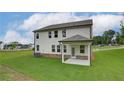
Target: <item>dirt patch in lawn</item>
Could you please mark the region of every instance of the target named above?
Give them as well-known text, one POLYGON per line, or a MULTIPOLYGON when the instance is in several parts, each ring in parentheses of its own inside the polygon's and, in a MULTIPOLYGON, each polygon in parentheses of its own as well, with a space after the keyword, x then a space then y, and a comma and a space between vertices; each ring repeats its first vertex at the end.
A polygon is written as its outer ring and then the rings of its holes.
POLYGON ((9 77, 8 78, 7 80, 20 81, 33 81, 33 79, 32 78, 27 76, 22 73, 18 72, 13 69, 9 67, 4 65, 0 65, 0 69, 1 71, 0 72, 6 74, 5 76, 9 77))

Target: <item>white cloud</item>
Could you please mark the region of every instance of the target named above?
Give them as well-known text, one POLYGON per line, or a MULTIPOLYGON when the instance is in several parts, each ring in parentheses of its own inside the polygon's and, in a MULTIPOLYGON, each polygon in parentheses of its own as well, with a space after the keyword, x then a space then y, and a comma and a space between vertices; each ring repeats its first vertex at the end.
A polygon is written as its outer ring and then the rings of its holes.
POLYGON ((27 19, 23 21, 24 22, 20 25, 19 26, 18 28, 21 30, 25 30, 25 35, 26 37, 31 39, 33 42, 33 32, 32 31, 36 29, 41 28, 48 25, 67 22, 74 21, 76 21, 86 19, 86 17, 84 16, 80 18, 80 17, 75 16, 71 13, 53 13, 47 14, 37 13, 35 14, 34 14, 27 19))
POLYGON ((93 19, 93 34, 95 35, 99 35, 103 33, 105 31, 109 29, 114 29, 115 27, 119 27, 120 23, 120 21, 124 20, 124 17, 120 15, 114 15, 110 14, 112 15, 106 14, 107 15, 103 14, 100 14, 92 16, 89 16, 91 17, 84 15, 86 16, 81 15, 83 16, 77 16, 72 13, 56 13, 44 14, 38 13, 33 15, 23 22, 23 23, 20 27, 26 30, 32 31, 36 29, 41 28, 48 25, 54 24, 67 22, 74 21, 82 20, 87 19, 93 19))
POLYGON ((29 30, 31 31, 45 26, 53 24, 61 23, 73 21, 82 20, 87 18, 85 16, 81 17, 81 18, 76 16, 71 13, 54 13, 46 14, 38 13, 33 15, 32 16, 25 20, 24 21, 22 25, 20 25, 21 30, 22 29, 29 30))
POLYGON ((20 35, 21 34, 16 31, 12 30, 8 30, 4 38, 4 42, 7 43, 15 41, 17 41, 21 43, 25 43, 23 44, 31 42, 28 38, 25 38, 20 35))
POLYGON ((98 15, 92 16, 89 18, 93 19, 93 34, 95 35, 99 35, 103 33, 105 31, 110 29, 114 29, 119 27, 120 25, 120 21, 124 21, 124 16, 118 15, 105 15, 101 14, 103 15, 98 15))
POLYGON ((93 16, 89 16, 83 15, 77 16, 73 13, 53 13, 45 14, 41 13, 38 13, 34 14, 27 19, 22 22, 23 23, 19 25, 14 29, 13 27, 13 30, 8 30, 5 36, 5 39, 3 40, 9 41, 7 42, 18 40, 19 42, 28 43, 33 42, 33 33, 32 31, 36 29, 41 28, 48 25, 54 24, 67 22, 74 21, 82 20, 87 19, 93 19, 93 33, 94 35, 98 35, 102 34, 105 30, 112 29, 118 27, 119 27, 120 23, 120 21, 124 21, 124 17, 120 15, 111 15, 107 14, 107 15, 102 14, 98 14, 93 16), (22 34, 20 33, 24 33, 24 37, 22 34), (21 31, 19 30, 23 30, 23 32, 21 31), (18 30, 20 31, 17 31, 18 30))

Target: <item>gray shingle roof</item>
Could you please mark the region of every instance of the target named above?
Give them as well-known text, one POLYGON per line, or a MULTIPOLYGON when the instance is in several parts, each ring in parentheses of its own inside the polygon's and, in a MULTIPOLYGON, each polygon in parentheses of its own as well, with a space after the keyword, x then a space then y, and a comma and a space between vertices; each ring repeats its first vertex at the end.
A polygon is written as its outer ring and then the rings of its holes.
POLYGON ((72 37, 61 40, 58 42, 63 42, 76 41, 92 41, 92 39, 89 39, 80 35, 76 35, 72 36, 72 37))
POLYGON ((47 26, 36 30, 34 32, 44 31, 47 30, 60 28, 71 27, 79 26, 88 25, 92 25, 92 20, 90 19, 88 20, 78 21, 65 23, 57 24, 47 26))

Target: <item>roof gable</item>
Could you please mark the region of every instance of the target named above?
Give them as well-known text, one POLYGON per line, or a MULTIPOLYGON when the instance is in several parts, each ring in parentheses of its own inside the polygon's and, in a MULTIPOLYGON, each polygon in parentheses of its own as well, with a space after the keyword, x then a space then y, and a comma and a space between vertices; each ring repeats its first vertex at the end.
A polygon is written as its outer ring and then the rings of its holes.
POLYGON ((83 21, 78 21, 65 23, 57 24, 50 25, 36 30, 34 32, 44 31, 47 30, 61 28, 70 27, 83 26, 88 25, 92 25, 92 20, 85 20, 83 21))

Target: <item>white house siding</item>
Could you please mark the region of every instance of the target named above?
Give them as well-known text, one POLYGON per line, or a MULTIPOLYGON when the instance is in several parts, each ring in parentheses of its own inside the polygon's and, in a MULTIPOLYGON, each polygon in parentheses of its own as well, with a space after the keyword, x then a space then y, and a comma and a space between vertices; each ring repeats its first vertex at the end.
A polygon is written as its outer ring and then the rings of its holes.
MULTIPOLYGON (((85 53, 80 53, 80 46, 78 45, 73 45, 71 46, 75 48, 75 55, 86 56, 87 56, 87 45, 85 45, 85 53)), ((69 51, 71 52, 71 50, 69 51)), ((71 48, 70 47, 70 49, 71 49, 71 48)), ((71 54, 72 53, 70 53, 70 54, 71 54)))
MULTIPOLYGON (((81 35, 85 37, 90 38, 90 27, 86 27, 82 26, 84 27, 70 28, 66 29, 66 37, 62 37, 62 29, 60 30, 58 30, 58 38, 54 38, 54 30, 50 32, 52 32, 52 38, 49 38, 48 35, 48 31, 42 32, 37 32, 34 34, 39 33, 39 39, 36 39, 36 35, 35 38, 35 53, 42 53, 55 54, 62 54, 60 52, 58 53, 57 50, 57 45, 59 45, 59 42, 57 42, 63 39, 71 37, 75 35, 81 35), (51 45, 55 45, 56 52, 52 52, 51 45), (40 45, 40 50, 38 51, 36 51, 36 45, 40 45)), ((69 55, 71 51, 70 52, 70 48, 71 50, 70 45, 66 44, 67 46, 67 52, 65 54, 69 55)), ((79 50, 77 50, 76 53, 79 53, 79 50)), ((80 54, 83 55, 87 54, 87 50, 85 54, 80 54)), ((76 46, 77 48, 80 46, 76 46)), ((85 50, 87 47, 86 45, 85 50)))
POLYGON ((87 38, 90 38, 90 27, 79 27, 81 28, 77 27, 79 28, 67 29, 67 37, 71 37, 75 35, 81 35, 87 38))
POLYGON ((64 54, 65 55, 63 52, 62 55, 62 63, 73 64, 81 65, 90 66, 90 63, 91 59, 90 58, 91 52, 90 45, 91 47, 91 42, 78 42, 80 43, 76 42, 67 42, 69 43, 65 42, 63 44, 65 43, 70 45, 70 51, 69 49, 70 53, 71 56, 71 47, 75 47, 75 52, 76 58, 72 58, 72 57, 65 58, 64 54), (80 53, 80 46, 78 45, 85 45, 85 53, 80 53), (83 61, 81 57, 81 59, 76 56, 88 57, 87 58, 83 58, 83 61))
POLYGON ((65 44, 63 45, 67 44, 68 46, 68 54, 71 54, 71 47, 75 47, 75 54, 78 55, 83 56, 87 56, 88 54, 88 50, 87 52, 89 43, 87 42, 78 42, 80 43, 76 42, 75 43, 73 42, 67 42, 69 43, 66 42, 62 44, 65 44), (85 45, 85 53, 80 53, 80 45, 85 45))

